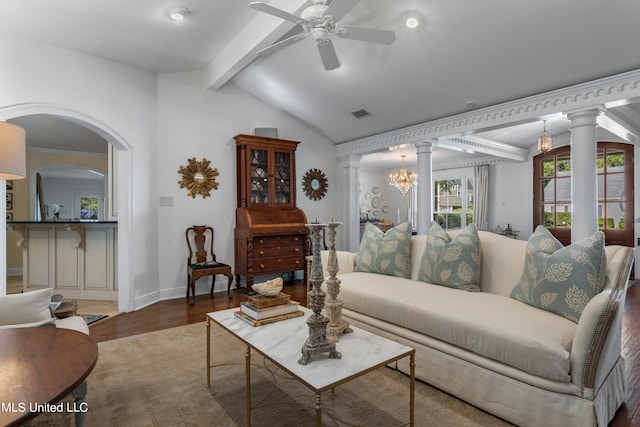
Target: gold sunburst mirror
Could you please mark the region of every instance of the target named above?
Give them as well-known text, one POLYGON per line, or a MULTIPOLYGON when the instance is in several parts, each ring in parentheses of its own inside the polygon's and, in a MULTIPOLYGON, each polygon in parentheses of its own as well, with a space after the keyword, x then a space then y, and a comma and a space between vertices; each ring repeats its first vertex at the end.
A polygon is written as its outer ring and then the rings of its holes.
POLYGON ((199 193, 204 198, 210 196, 211 189, 216 190, 219 184, 215 179, 219 174, 217 168, 214 169, 210 167, 210 161, 205 158, 201 161, 197 161, 195 157, 188 160, 188 164, 179 168, 178 173, 182 174, 182 179, 178 182, 181 188, 187 188, 187 195, 195 198, 199 193))
POLYGON ((305 195, 312 200, 321 200, 326 194, 328 186, 328 181, 324 173, 318 169, 312 168, 305 173, 302 179, 302 185, 305 195))

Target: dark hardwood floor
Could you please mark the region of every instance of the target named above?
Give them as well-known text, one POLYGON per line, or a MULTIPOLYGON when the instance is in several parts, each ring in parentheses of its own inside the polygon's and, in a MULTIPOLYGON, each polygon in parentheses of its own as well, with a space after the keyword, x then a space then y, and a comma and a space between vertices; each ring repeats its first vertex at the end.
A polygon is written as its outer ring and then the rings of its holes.
MULTIPOLYGON (((208 294, 197 295, 194 306, 189 304, 187 297, 162 301, 131 313, 123 313, 95 324, 90 329, 91 336, 98 342, 119 338, 142 333, 205 321, 206 314, 213 311, 217 311, 239 306, 241 301, 247 301, 245 289, 231 291, 233 298, 229 300, 226 292, 215 292, 212 297, 208 294)), ((300 279, 286 283, 282 291, 291 295, 292 299, 306 305, 306 288, 300 279)))
MULTIPOLYGON (((230 301, 225 292, 217 292, 211 297, 205 294, 197 296, 194 306, 189 305, 186 297, 159 302, 132 313, 124 313, 99 323, 90 328, 91 336, 99 342, 157 330, 205 321, 206 313, 239 306, 241 301, 246 301, 247 297, 243 290, 232 291, 233 297, 230 301)), ((619 409, 609 426, 614 427, 640 426, 640 387, 638 383, 640 376, 640 285, 634 285, 629 288, 626 299, 622 333, 622 355, 626 358, 628 388, 629 394, 625 404, 619 409)), ((306 289, 301 280, 285 285, 283 291, 291 295, 294 300, 306 303, 306 289)))

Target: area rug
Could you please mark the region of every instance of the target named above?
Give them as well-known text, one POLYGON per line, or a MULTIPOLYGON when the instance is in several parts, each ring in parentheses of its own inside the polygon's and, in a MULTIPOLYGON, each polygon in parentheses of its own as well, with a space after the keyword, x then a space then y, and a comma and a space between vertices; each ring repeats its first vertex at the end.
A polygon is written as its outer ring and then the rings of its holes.
POLYGON ((101 320, 108 318, 108 315, 100 314, 89 314, 85 315, 82 315, 87 325, 91 325, 101 320))
MULTIPOLYGON (((245 399, 245 345, 218 327, 212 326, 213 355, 212 386, 207 389, 206 374, 206 327, 204 322, 100 343, 97 366, 88 378, 87 413, 86 426, 246 426, 245 399)), ((408 421, 408 377, 400 372, 384 367, 337 387, 334 395, 330 392, 323 394, 323 426, 400 426, 408 421)), ((256 353, 252 353, 252 393, 253 399, 252 426, 315 426, 314 394, 282 371, 271 365, 256 353)), ((510 425, 422 382, 416 382, 415 397, 415 426, 505 426, 510 425)), ((28 424, 34 426, 74 426, 72 414, 45 413, 28 424)))

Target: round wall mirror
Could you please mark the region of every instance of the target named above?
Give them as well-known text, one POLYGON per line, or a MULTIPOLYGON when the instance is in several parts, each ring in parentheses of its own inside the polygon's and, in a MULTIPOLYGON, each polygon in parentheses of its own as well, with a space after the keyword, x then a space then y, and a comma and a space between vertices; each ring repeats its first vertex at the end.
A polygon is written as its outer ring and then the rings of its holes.
POLYGON ((308 170, 303 176, 302 183, 303 191, 308 198, 312 200, 321 200, 326 194, 328 186, 328 181, 325 175, 321 170, 313 168, 308 170))

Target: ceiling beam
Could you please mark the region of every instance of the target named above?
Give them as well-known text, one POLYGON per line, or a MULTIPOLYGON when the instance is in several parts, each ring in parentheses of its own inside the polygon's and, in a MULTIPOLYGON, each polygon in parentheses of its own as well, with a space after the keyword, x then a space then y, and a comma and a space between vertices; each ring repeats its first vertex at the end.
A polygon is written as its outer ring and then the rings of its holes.
MULTIPOLYGON (((603 128, 624 140, 633 144, 640 145, 640 129, 630 124, 625 120, 608 109, 605 113, 600 115, 597 120, 599 126, 603 128)), ((640 120, 640 116, 638 116, 638 120, 640 120)))
POLYGON ((457 136, 451 137, 439 138, 435 145, 439 147, 459 151, 476 154, 481 153, 501 158, 519 161, 526 161, 528 158, 529 150, 511 145, 475 136, 457 136))
MULTIPOLYGON (((256 17, 206 66, 204 76, 205 88, 216 90, 222 86, 256 58, 256 52, 261 49, 272 45, 296 25, 265 13, 258 13, 256 17)), ((295 14, 306 4, 307 0, 272 0, 269 5, 295 14)))

